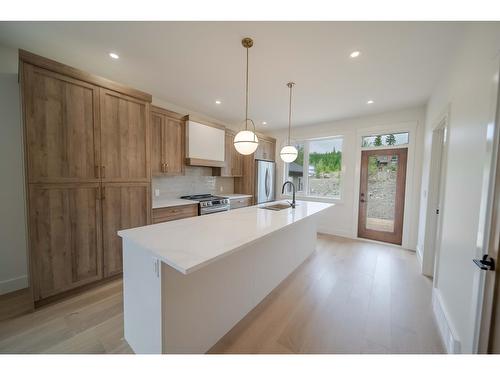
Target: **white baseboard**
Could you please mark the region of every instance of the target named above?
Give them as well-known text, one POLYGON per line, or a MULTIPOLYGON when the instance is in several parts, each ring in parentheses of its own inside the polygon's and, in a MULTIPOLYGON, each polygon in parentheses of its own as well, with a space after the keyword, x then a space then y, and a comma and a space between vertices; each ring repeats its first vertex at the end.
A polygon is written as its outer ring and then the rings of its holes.
POLYGON ((432 303, 434 315, 437 323, 439 332, 444 345, 446 350, 448 354, 461 354, 461 345, 458 337, 449 319, 449 315, 446 310, 439 292, 436 288, 433 288, 432 295, 432 303))
POLYGON ((416 255, 418 263, 420 268, 420 271, 423 275, 423 263, 422 254, 422 250, 419 244, 417 244, 416 247, 416 255))
POLYGON ((29 284, 28 283, 28 279, 27 275, 24 275, 19 277, 11 279, 5 280, 0 281, 0 295, 6 294, 20 289, 27 288, 29 284))

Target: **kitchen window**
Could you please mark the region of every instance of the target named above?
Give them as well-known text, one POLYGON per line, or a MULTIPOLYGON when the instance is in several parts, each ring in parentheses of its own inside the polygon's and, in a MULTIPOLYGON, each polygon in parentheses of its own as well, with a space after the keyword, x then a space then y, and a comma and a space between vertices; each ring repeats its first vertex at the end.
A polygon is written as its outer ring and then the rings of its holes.
POLYGON ((302 197, 306 197, 322 199, 340 199, 342 187, 342 151, 343 137, 333 137, 331 138, 314 139, 297 142, 293 145, 298 149, 298 154, 297 158, 294 162, 285 164, 285 181, 292 181, 296 187, 297 195, 302 197))

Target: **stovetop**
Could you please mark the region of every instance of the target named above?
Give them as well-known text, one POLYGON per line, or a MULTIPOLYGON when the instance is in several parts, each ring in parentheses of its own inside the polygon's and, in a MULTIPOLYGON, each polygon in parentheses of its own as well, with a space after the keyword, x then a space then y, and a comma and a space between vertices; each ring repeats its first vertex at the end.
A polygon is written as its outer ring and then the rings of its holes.
POLYGON ((199 194, 197 195, 181 196, 181 199, 195 200, 200 202, 209 201, 226 199, 225 197, 217 196, 215 196, 211 194, 199 194))

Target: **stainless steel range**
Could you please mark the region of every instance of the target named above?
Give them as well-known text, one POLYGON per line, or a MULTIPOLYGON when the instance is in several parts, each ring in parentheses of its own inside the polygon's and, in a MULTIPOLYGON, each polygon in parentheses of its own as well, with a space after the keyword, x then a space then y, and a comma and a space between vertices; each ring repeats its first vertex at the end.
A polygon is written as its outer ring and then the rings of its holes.
POLYGON ((224 197, 216 196, 209 194, 197 194, 199 195, 181 196, 182 199, 194 200, 199 202, 198 211, 198 215, 204 215, 229 210, 230 206, 229 199, 224 197))

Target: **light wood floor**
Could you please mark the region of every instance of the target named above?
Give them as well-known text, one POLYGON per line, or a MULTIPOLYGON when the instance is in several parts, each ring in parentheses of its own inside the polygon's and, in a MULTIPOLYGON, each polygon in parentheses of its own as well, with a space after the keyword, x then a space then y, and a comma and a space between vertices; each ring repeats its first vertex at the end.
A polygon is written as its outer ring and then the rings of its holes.
MULTIPOLYGON (((431 280, 419 275, 415 253, 389 246, 319 235, 316 252, 211 349, 210 353, 444 353, 432 314, 431 303, 431 280)), ((42 308, 31 314, 0 323, 0 353, 132 353, 123 336, 122 285, 119 280, 64 301, 42 308)))

